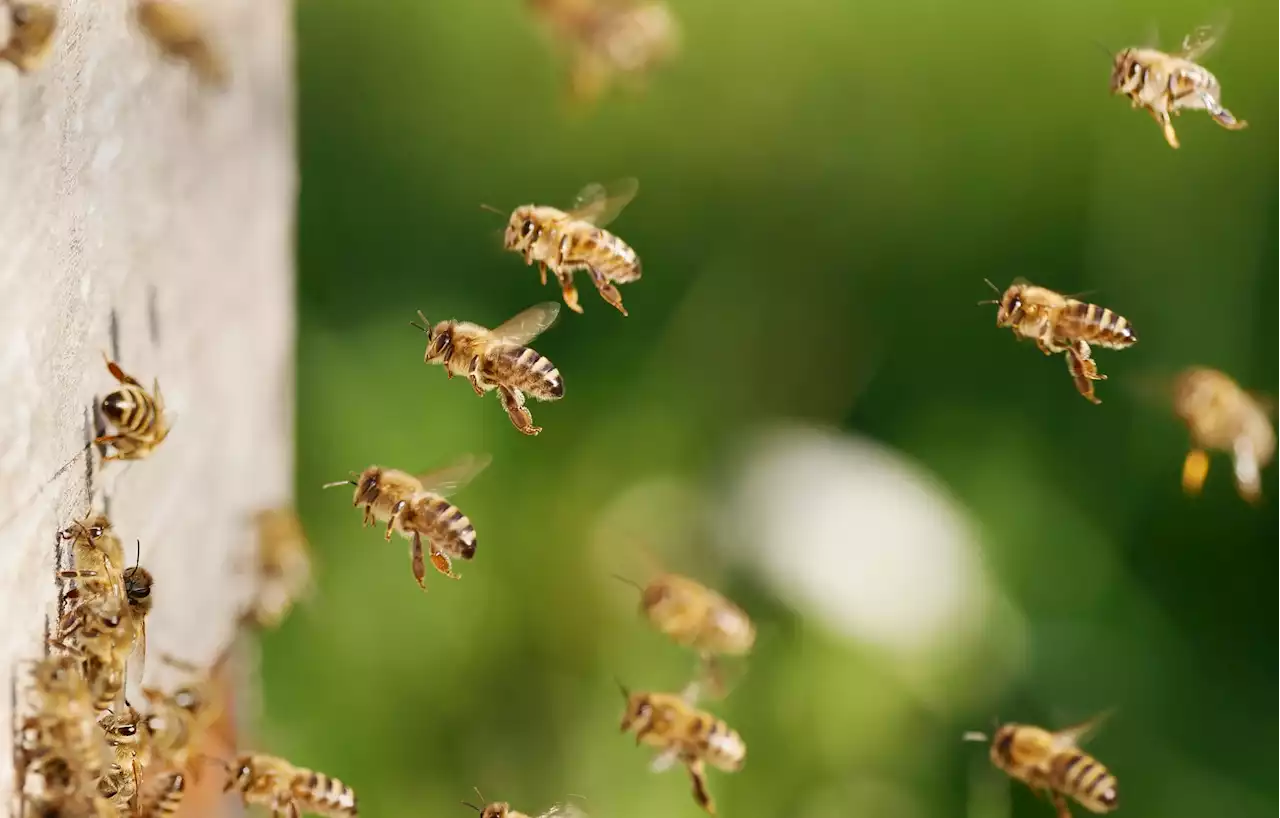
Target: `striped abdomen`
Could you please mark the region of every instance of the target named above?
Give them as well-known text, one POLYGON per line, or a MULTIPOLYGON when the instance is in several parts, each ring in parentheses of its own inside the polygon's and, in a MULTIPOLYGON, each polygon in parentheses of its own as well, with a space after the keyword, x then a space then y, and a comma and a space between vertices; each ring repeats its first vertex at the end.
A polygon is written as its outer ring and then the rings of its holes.
POLYGON ((516 389, 542 401, 560 399, 564 394, 564 384, 559 372, 549 359, 529 347, 511 346, 497 350, 486 359, 484 373, 487 380, 516 389))
POLYGON ((1061 753, 1054 758, 1050 774, 1051 785, 1056 790, 1074 799, 1091 812, 1100 814, 1112 812, 1118 805, 1117 779, 1099 762, 1076 748, 1061 753))
POLYGON ((151 801, 144 803, 140 810, 140 814, 146 818, 162 818, 176 814, 180 808, 185 794, 185 778, 183 773, 171 773, 163 779, 156 797, 151 801))
POLYGON ((159 411, 153 398, 142 388, 132 384, 121 384, 119 388, 102 399, 101 409, 104 416, 123 433, 136 437, 148 437, 157 433, 159 411))
POLYGON ((1078 338, 1105 348, 1123 349, 1137 342, 1137 336, 1127 319, 1109 309, 1097 305, 1069 299, 1059 322, 1060 334, 1070 338, 1078 338))
POLYGON ((619 283, 625 283, 637 280, 642 276, 641 264, 637 254, 630 246, 609 231, 580 223, 569 225, 562 236, 559 249, 559 262, 568 267, 587 266, 607 280, 619 283))
POLYGON ((469 560, 473 558, 477 545, 477 536, 471 521, 459 508, 438 495, 428 495, 419 500, 419 506, 410 514, 406 514, 405 529, 417 532, 428 539, 436 549, 450 555, 469 560))
POLYGON ((332 818, 353 818, 358 815, 356 795, 352 789, 337 779, 311 770, 299 769, 291 788, 294 799, 303 808, 302 812, 311 812, 332 818))
POLYGON ((693 727, 699 756, 716 768, 731 772, 740 769, 745 760, 746 750, 745 744, 738 733, 723 722, 703 713, 698 716, 693 727))

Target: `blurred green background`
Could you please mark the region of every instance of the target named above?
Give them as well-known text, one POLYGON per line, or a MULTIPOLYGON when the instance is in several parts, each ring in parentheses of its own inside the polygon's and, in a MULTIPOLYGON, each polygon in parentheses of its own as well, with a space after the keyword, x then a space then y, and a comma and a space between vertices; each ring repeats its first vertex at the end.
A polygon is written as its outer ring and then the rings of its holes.
POLYGON ((655 560, 722 589, 757 618, 760 642, 728 699, 703 704, 741 731, 750 749, 744 770, 710 777, 722 816, 1050 817, 1053 809, 988 765, 985 748, 958 739, 998 718, 1062 727, 1113 705, 1119 711, 1088 747, 1120 777, 1122 815, 1179 818, 1271 816, 1277 812, 1276 651, 1276 469, 1265 471, 1266 505, 1251 509, 1235 495, 1227 460, 1216 455, 1204 496, 1190 501, 1178 489, 1187 434, 1151 386, 1191 363, 1221 368, 1252 389, 1277 391, 1277 5, 1253 0, 1232 6, 1228 35, 1206 62, 1224 83, 1224 103, 1251 127, 1231 134, 1194 111, 1176 121, 1183 149, 1170 151, 1150 117, 1106 93, 1110 64, 1095 43, 1118 49, 1157 27, 1166 48, 1221 9, 1191 2, 1074 4, 671 0, 683 28, 683 54, 638 92, 616 91, 587 111, 564 104, 565 58, 521 2, 299 1, 300 158, 297 501, 319 562, 320 596, 264 640, 265 748, 347 780, 368 816, 464 816, 473 786, 532 815, 574 792, 594 818, 698 815, 682 773, 650 774, 647 752, 617 732, 622 703, 613 676, 641 689, 679 690, 694 660, 644 625, 616 571, 644 581, 655 560), (971 528, 992 599, 975 630, 926 650, 894 651, 831 628, 728 536, 720 508, 744 456, 744 436, 781 418, 878 440, 931 474, 971 528), (423 336, 407 325, 415 310, 492 325, 559 292, 499 245, 500 219, 477 205, 567 204, 584 183, 636 175, 640 195, 611 227, 643 256, 644 279, 621 289, 631 317, 621 317, 579 276, 585 315, 568 314, 534 344, 565 374, 567 398, 531 407, 542 436, 520 436, 496 402, 422 364, 423 336), (494 464, 455 499, 476 524, 481 547, 458 583, 430 574, 426 596, 414 586, 403 542, 362 527, 347 493, 318 488, 373 463, 420 471, 468 452, 491 452, 494 464), (1099 408, 1077 397, 1062 363, 996 329, 984 276, 1003 286, 1016 275, 1111 306, 1134 322, 1142 343, 1123 353, 1100 351, 1099 408), (619 497, 648 480, 677 480, 693 487, 693 510, 645 513, 626 531, 600 517, 619 497))

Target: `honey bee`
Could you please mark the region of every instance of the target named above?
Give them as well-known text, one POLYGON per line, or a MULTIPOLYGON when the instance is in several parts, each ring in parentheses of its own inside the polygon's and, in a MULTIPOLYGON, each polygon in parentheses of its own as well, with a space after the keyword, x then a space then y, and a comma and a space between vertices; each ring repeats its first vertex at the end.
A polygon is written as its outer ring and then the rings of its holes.
POLYGON ((745 760, 746 746, 739 734, 711 714, 693 708, 686 696, 662 693, 630 692, 620 685, 627 702, 621 725, 622 732, 635 731, 637 744, 647 744, 661 750, 650 767, 656 772, 664 770, 677 761, 685 765, 692 780, 694 799, 708 814, 715 814, 715 804, 706 787, 706 764, 730 773, 741 769, 745 760))
POLYGON ((605 185, 594 183, 582 188, 569 211, 531 204, 518 207, 511 214, 504 235, 504 249, 522 254, 528 266, 538 262, 541 281, 545 286, 548 267, 554 273, 561 287, 565 304, 572 312, 583 313, 572 277, 577 270, 587 270, 602 298, 627 316, 619 290, 613 285, 633 282, 641 278, 641 262, 635 251, 614 234, 602 229, 616 218, 637 193, 639 183, 633 177, 605 185))
POLYGON ((1183 372, 1176 380, 1174 390, 1174 409, 1190 430, 1192 447, 1184 462, 1182 481, 1184 492, 1194 495, 1200 492, 1209 470, 1209 450, 1225 451, 1232 455, 1237 488, 1241 497, 1253 504, 1261 500, 1261 470, 1272 461, 1276 448, 1276 434, 1267 411, 1258 397, 1250 394, 1224 373, 1208 368, 1194 367, 1183 372))
POLYGON ((7 0, 7 10, 10 21, 10 38, 0 51, 0 58, 9 62, 25 73, 40 69, 51 52, 57 23, 57 9, 51 4, 18 0, 7 0))
POLYGON ((176 814, 180 808, 185 795, 186 785, 186 776, 181 772, 176 772, 165 775, 154 795, 141 803, 138 813, 141 818, 162 818, 176 814))
MULTIPOLYGON (((1008 724, 1000 727, 991 738, 990 758, 993 764, 1010 776, 1034 790, 1044 790, 1050 793, 1059 818, 1071 818, 1067 798, 1073 799, 1094 814, 1110 813, 1118 807, 1117 779, 1100 762, 1080 750, 1078 745, 1109 715, 1104 713, 1082 724, 1054 732, 1030 725, 1008 724)), ((967 733, 964 739, 984 742, 988 740, 983 733, 967 733)))
POLYGON ((180 0, 137 0, 136 19, 144 33, 169 57, 187 62, 201 82, 212 88, 225 88, 229 79, 228 70, 223 58, 214 47, 206 34, 207 26, 190 5, 180 0))
MULTIPOLYGON (((167 694, 153 688, 144 688, 143 693, 153 708, 143 722, 148 754, 158 767, 185 770, 194 749, 221 716, 221 709, 213 690, 214 684, 212 672, 206 672, 196 682, 179 687, 173 694, 167 694)), ((166 655, 161 658, 167 664, 194 673, 198 669, 188 663, 166 655)), ((176 787, 179 782, 168 782, 176 787)))
MULTIPOLYGON (((1101 402, 1094 394, 1092 382, 1106 379, 1106 375, 1100 375, 1091 357, 1090 343, 1104 348, 1125 349, 1138 341, 1137 336, 1128 320, 1109 309, 1068 297, 1018 278, 998 299, 980 302, 998 304, 997 328, 1012 328, 1015 337, 1033 339, 1044 354, 1066 353, 1068 369, 1080 394, 1095 405, 1101 402)), ((999 294, 1000 290, 988 280, 988 285, 999 294)))
POLYGON ((512 424, 525 435, 537 435, 543 429, 533 425, 531 413, 525 406, 525 393, 541 401, 559 400, 564 394, 564 384, 558 369, 546 358, 526 345, 553 324, 559 312, 558 304, 547 302, 526 309, 492 330, 467 322, 452 320, 442 321, 432 327, 420 310, 418 314, 423 324, 409 323, 427 334, 428 340, 423 362, 444 366, 448 377, 463 375, 469 379, 477 395, 482 396, 488 391, 495 390, 512 424))
POLYGON ((294 766, 283 759, 262 754, 248 754, 238 757, 228 771, 229 775, 225 791, 238 791, 247 805, 261 805, 271 810, 274 818, 296 818, 304 812, 333 818, 355 818, 357 814, 357 800, 354 791, 340 781, 318 772, 294 766))
POLYGON ((745 611, 717 592, 687 577, 666 573, 658 576, 643 587, 636 585, 641 591, 641 611, 654 627, 680 645, 697 650, 706 674, 718 692, 723 691, 716 660, 717 655, 744 656, 752 650, 756 635, 755 626, 745 611))
POLYGON ((139 460, 148 457, 169 434, 169 425, 164 413, 164 403, 157 379, 153 384, 154 396, 143 388, 140 383, 127 374, 113 361, 106 358, 107 367, 121 386, 102 399, 101 406, 102 415, 117 429, 118 434, 96 438, 94 442, 100 445, 110 444, 115 452, 105 456, 104 460, 139 460))
POLYGON ((17 754, 20 767, 26 767, 35 759, 51 755, 65 760, 83 777, 86 785, 95 782, 109 761, 95 722, 93 703, 78 662, 70 656, 49 656, 35 662, 31 673, 32 691, 27 700, 32 712, 19 722, 20 743, 17 754))
POLYGON ((136 813, 141 777, 141 762, 139 756, 142 750, 141 743, 144 735, 141 716, 126 702, 121 713, 107 711, 98 720, 113 754, 113 762, 108 770, 98 781, 98 793, 123 814, 136 813))
MULTIPOLYGON (((462 804, 480 813, 480 818, 588 818, 585 812, 574 805, 566 803, 557 803, 535 817, 512 809, 508 802, 491 802, 482 807, 464 801, 462 804)), ((487 801, 477 788, 476 792, 483 804, 487 801)))
POLYGON ((449 466, 416 476, 399 470, 370 466, 357 479, 326 484, 325 488, 346 485, 355 485, 353 506, 364 506, 364 525, 387 521, 385 539, 389 542, 393 531, 397 531, 410 540, 410 552, 413 574, 420 587, 426 591, 423 537, 428 540, 431 562, 438 572, 450 578, 459 578, 452 570, 451 556, 466 560, 473 558, 477 545, 476 533, 468 517, 458 508, 444 498, 463 487, 488 465, 491 458, 485 455, 466 457, 449 466))
POLYGON ((1169 55, 1154 48, 1135 47, 1125 49, 1115 55, 1110 84, 1112 94, 1123 93, 1129 97, 1133 108, 1145 108, 1160 126, 1169 145, 1176 149, 1180 145, 1170 118, 1184 110, 1205 110, 1220 125, 1229 130, 1239 130, 1247 127, 1247 122, 1238 119, 1220 103, 1221 89, 1218 78, 1195 61, 1202 57, 1216 44, 1221 32, 1221 26, 1200 26, 1183 40, 1179 51, 1169 55))
POLYGON ((311 584, 311 564, 310 551, 303 528, 294 511, 286 508, 259 511, 255 518, 258 534, 256 590, 245 617, 259 628, 276 628, 287 615, 295 602, 305 593, 311 584))

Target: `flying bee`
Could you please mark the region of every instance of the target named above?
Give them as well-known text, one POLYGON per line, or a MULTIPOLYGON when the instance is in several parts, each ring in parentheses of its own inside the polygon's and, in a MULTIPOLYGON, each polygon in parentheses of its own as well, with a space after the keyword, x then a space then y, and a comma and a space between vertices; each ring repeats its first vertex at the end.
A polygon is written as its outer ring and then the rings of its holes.
MULTIPOLYGON (((1137 336, 1128 320, 1109 309, 1062 295, 1017 278, 997 299, 980 302, 998 304, 997 328, 1012 328, 1015 337, 1033 339, 1045 355, 1066 353, 1068 369, 1081 396, 1096 404, 1102 402, 1094 396, 1092 382, 1106 379, 1106 375, 1100 375, 1091 356, 1090 344, 1108 349, 1125 349, 1138 341, 1137 336)), ((988 285, 999 294, 1000 290, 988 280, 988 285)))
POLYGON ((211 88, 225 88, 229 79, 228 69, 222 56, 213 45, 207 33, 208 27, 189 4, 180 0, 137 0, 136 19, 141 29, 168 57, 188 63, 200 81, 211 88))
POLYGON ((1261 469, 1269 465, 1276 452, 1276 434, 1267 410, 1258 397, 1250 394, 1224 373, 1209 368, 1193 367, 1183 372, 1174 383, 1174 410, 1189 428, 1192 447, 1184 462, 1182 481, 1184 491, 1193 495, 1200 492, 1209 470, 1209 450, 1225 451, 1232 455, 1237 488, 1241 497, 1253 504, 1261 500, 1261 469))
POLYGON ((585 812, 574 805, 566 803, 557 803, 535 817, 512 809, 508 802, 492 802, 488 803, 477 787, 476 792, 484 806, 482 807, 464 801, 463 804, 479 813, 479 818, 588 818, 585 812))
MULTIPOLYGON (((706 675, 720 695, 723 691, 716 657, 720 655, 743 656, 751 652, 756 636, 755 626, 745 611, 717 592, 689 578, 676 574, 666 573, 658 576, 643 587, 636 585, 641 591, 641 610, 651 624, 678 644, 698 651, 706 675)), ((631 584, 628 579, 617 577, 631 584)))
POLYGON ((1221 88, 1217 77, 1196 62, 1215 45, 1221 35, 1221 26, 1200 26, 1183 40, 1180 50, 1171 55, 1153 48, 1137 47, 1127 48, 1115 55, 1110 84, 1111 94, 1123 93, 1129 97, 1133 108, 1145 108, 1160 126, 1169 145, 1176 149, 1180 145, 1170 118, 1186 110, 1205 110, 1220 125, 1229 130, 1239 130, 1247 127, 1247 122, 1238 119, 1221 104, 1221 88))
POLYGON ((692 781, 695 801, 709 814, 715 814, 715 804, 706 787, 706 764, 727 772, 740 770, 745 760, 746 745, 738 733, 709 713, 693 708, 687 697, 673 694, 640 692, 632 693, 620 685, 627 703, 621 724, 622 732, 635 731, 637 744, 647 744, 660 750, 650 767, 656 772, 665 770, 678 761, 686 766, 692 781))
MULTIPOLYGON (((1030 725, 1007 724, 1000 727, 991 738, 990 757, 995 766, 1032 789, 1049 791, 1059 818, 1071 818, 1067 798, 1071 798, 1094 814, 1110 813, 1118 807, 1117 779, 1100 762, 1080 750, 1078 745, 1109 715, 1104 713, 1081 724, 1054 732, 1030 725)), ((987 742, 987 735, 980 733, 966 733, 965 740, 987 742)))
POLYGON ((304 595, 311 585, 311 563, 310 550, 304 531, 296 514, 292 509, 280 508, 260 511, 255 517, 257 532, 257 553, 256 590, 245 617, 259 628, 276 628, 287 615, 295 601, 304 595))
POLYGON ((52 49, 57 22, 57 11, 55 5, 38 2, 26 2, 22 0, 9 0, 7 7, 10 24, 10 38, 0 51, 0 59, 7 60, 24 73, 36 70, 43 65, 52 49))
POLYGON ((487 466, 491 459, 488 455, 474 456, 464 458, 449 466, 416 476, 399 470, 370 466, 357 479, 326 484, 325 488, 346 485, 355 485, 353 506, 364 506, 364 526, 386 520, 385 540, 390 541, 393 531, 397 531, 410 540, 410 552, 413 574, 420 587, 425 591, 425 569, 423 539, 428 541, 431 562, 438 572, 451 578, 459 578, 452 570, 451 556, 471 561, 477 548, 476 532, 468 517, 457 507, 444 498, 462 488, 487 466))
POLYGON ((533 425, 531 413, 525 406, 525 393, 541 401, 559 400, 564 394, 564 384, 558 369, 546 358, 526 345, 553 324, 559 312, 558 304, 547 302, 526 309, 492 330, 467 322, 448 320, 431 325, 420 310, 418 314, 423 324, 409 323, 427 334, 428 340, 423 362, 444 366, 448 377, 463 375, 469 379, 477 395, 482 396, 488 391, 495 390, 512 424, 525 435, 537 435, 542 429, 533 425))
POLYGON ((238 791, 246 805, 261 805, 271 810, 274 818, 296 818, 303 813, 312 813, 330 818, 355 818, 357 814, 357 798, 353 790, 338 780, 318 772, 294 766, 283 759, 262 754, 248 754, 239 756, 228 769, 228 780, 224 791, 238 791))
POLYGON ((602 228, 614 220, 637 193, 638 183, 633 177, 605 185, 594 183, 582 188, 569 211, 531 204, 517 207, 510 216, 504 235, 504 249, 522 254, 528 266, 538 262, 542 285, 546 283, 546 272, 549 267, 560 284, 565 304, 574 312, 583 313, 572 278, 577 270, 586 270, 603 298, 626 316, 620 293, 614 285, 633 282, 641 278, 641 262, 635 251, 618 237, 602 228))
POLYGON ((102 414, 117 430, 117 434, 95 438, 94 443, 101 445, 110 444, 115 451, 105 456, 104 460, 139 460, 148 457, 169 434, 169 425, 164 413, 164 403, 157 379, 153 384, 152 392, 145 391, 141 384, 122 370, 119 366, 104 355, 109 370, 119 383, 119 388, 105 396, 101 403, 102 414))

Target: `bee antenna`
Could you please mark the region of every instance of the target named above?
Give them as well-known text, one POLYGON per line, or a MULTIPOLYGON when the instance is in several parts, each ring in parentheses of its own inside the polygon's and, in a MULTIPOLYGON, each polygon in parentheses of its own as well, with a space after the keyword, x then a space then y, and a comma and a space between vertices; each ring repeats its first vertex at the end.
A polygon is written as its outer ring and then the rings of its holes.
POLYGON ((629 699, 631 694, 630 695, 630 691, 617 676, 613 676, 615 681, 624 698, 625 699, 629 699))
POLYGON ((461 801, 462 804, 478 812, 482 811, 480 807, 479 807, 466 801, 461 801))
POLYGON ((989 278, 983 278, 984 282, 998 295, 1001 295, 1001 291, 989 278))
POLYGON ((135 570, 140 566, 140 538, 136 542, 135 570))
POLYGON ((1104 53, 1109 57, 1114 57, 1114 50, 1110 48, 1105 44, 1098 40, 1094 39, 1091 42, 1099 48, 1104 53))
POLYGON ((327 483, 322 486, 323 489, 347 485, 357 486, 358 484, 356 481, 348 479, 343 481, 338 481, 327 483))
POLYGON ((610 574, 611 577, 631 586, 642 592, 644 591, 643 586, 628 578, 618 574, 610 574))
POLYGON ((507 214, 505 212, 485 203, 481 203, 479 207, 483 210, 497 214, 501 216, 506 216, 507 214))
POLYGON ((411 321, 409 325, 421 330, 429 336, 431 335, 430 323, 421 310, 417 310, 417 314, 422 322, 422 326, 416 323, 411 321))
POLYGON ((984 300, 977 302, 976 301, 977 305, 984 305, 999 304, 999 301, 995 299, 987 299, 989 300, 984 300))

